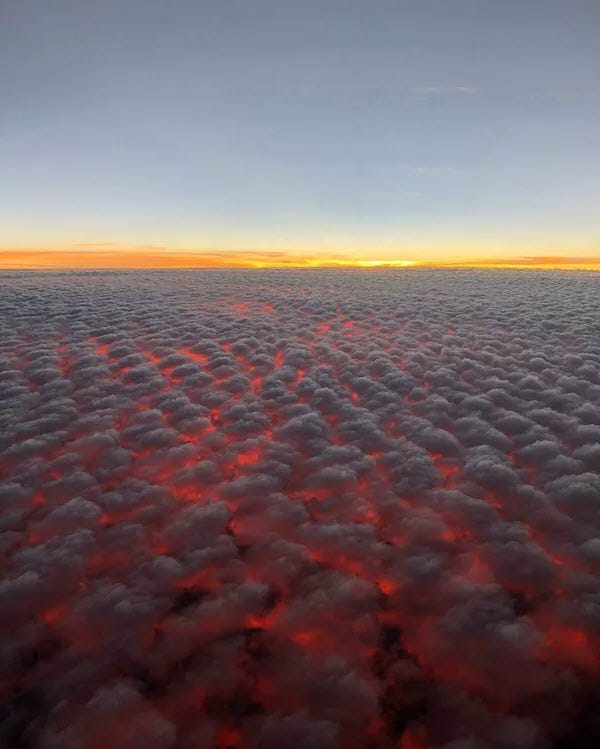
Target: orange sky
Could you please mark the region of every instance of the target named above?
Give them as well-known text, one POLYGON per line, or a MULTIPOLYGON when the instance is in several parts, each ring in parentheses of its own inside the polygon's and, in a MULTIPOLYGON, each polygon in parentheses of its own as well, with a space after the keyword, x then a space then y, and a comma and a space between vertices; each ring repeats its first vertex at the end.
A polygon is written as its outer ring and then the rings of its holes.
POLYGON ((360 267, 364 268, 395 267, 511 267, 600 269, 600 256, 570 257, 563 255, 529 255, 504 257, 500 255, 477 259, 470 255, 447 260, 423 259, 407 259, 387 254, 385 258, 377 259, 360 255, 345 255, 340 252, 319 253, 239 250, 194 252, 168 249, 164 247, 124 247, 117 245, 87 245, 83 244, 64 249, 53 248, 45 250, 32 248, 0 249, 0 270, 21 269, 40 270, 67 269, 130 269, 134 268, 155 269, 239 267, 255 268, 266 267, 360 267))

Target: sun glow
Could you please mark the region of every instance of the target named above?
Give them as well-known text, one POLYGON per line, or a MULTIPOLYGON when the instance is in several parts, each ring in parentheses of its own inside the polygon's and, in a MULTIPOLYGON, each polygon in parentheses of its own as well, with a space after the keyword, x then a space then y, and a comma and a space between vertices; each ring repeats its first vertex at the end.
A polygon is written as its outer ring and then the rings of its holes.
POLYGON ((409 267, 419 265, 419 261, 403 259, 373 260, 368 259, 364 260, 359 259, 351 263, 357 267, 369 268, 388 267, 409 267))
POLYGON ((600 270, 600 257, 595 255, 574 257, 562 255, 527 255, 507 257, 479 257, 471 252, 467 255, 454 250, 435 256, 426 252, 419 258, 396 257, 370 258, 367 250, 363 253, 346 253, 339 251, 308 252, 275 250, 182 250, 157 246, 142 246, 100 245, 91 247, 77 246, 66 248, 0 248, 0 270, 96 270, 226 268, 272 269, 281 268, 308 268, 405 269, 431 268, 516 269, 557 269, 600 270))

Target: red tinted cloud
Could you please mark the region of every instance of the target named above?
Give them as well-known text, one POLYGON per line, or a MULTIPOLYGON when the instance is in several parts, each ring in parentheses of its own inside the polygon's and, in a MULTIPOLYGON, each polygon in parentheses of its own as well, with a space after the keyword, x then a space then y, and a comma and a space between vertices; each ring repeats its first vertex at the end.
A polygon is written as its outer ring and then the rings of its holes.
POLYGON ((600 353, 595 281, 592 276, 428 271, 373 274, 348 271, 211 272, 6 275, 0 282, 0 491, 2 531, 2 741, 8 746, 70 749, 145 746, 150 749, 229 748, 501 747, 523 749, 596 746, 600 732, 594 708, 600 693, 600 543, 598 532, 600 413, 600 353))

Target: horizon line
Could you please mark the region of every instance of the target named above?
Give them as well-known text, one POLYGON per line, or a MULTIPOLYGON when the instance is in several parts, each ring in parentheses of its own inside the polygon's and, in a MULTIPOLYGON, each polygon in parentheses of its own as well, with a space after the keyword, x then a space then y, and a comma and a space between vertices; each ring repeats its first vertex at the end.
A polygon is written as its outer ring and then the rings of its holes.
POLYGON ((104 245, 104 249, 88 249, 89 245, 79 245, 69 249, 48 250, 25 248, 0 248, 0 271, 68 271, 232 269, 312 269, 325 268, 374 270, 381 269, 517 269, 600 270, 600 255, 571 257, 564 255, 522 255, 514 257, 463 258, 445 259, 373 258, 351 254, 345 255, 324 252, 320 254, 287 253, 280 251, 241 250, 219 251, 170 251, 166 248, 153 246, 129 248, 120 250, 114 245, 104 245))

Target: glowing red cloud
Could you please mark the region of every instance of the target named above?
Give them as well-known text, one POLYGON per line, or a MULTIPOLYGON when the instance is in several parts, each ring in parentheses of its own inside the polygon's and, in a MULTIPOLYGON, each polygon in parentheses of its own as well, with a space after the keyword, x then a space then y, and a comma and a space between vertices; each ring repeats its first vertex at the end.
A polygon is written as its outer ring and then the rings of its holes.
POLYGON ((338 272, 262 274, 251 279, 229 274, 140 274, 99 277, 15 275, 14 286, 3 286, 0 387, 4 431, 0 445, 2 532, 1 631, 8 644, 0 686, 6 705, 0 736, 7 746, 206 749, 334 749, 591 746, 599 735, 589 706, 597 702, 600 673, 600 542, 598 535, 600 404, 595 286, 530 277, 526 300, 512 279, 423 272, 418 289, 403 276, 338 272))

